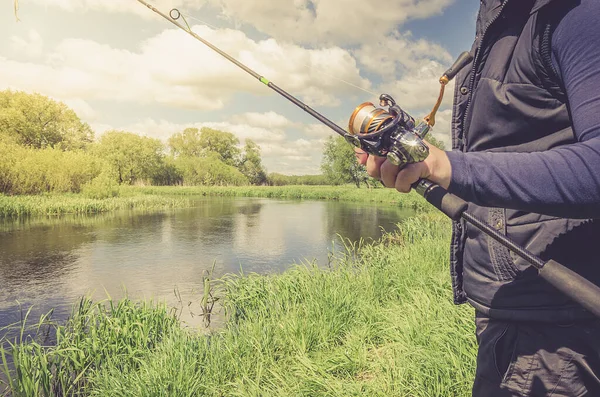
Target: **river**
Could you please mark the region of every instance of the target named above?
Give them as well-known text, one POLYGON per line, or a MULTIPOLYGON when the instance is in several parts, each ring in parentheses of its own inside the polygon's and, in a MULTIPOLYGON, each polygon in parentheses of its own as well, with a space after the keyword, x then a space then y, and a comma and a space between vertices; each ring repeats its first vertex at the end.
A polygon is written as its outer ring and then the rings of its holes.
POLYGON ((109 294, 114 300, 123 297, 125 289, 129 298, 163 300, 173 307, 180 308, 182 322, 192 326, 200 325, 198 302, 201 296, 202 276, 214 265, 214 278, 227 273, 253 272, 263 274, 281 272, 295 264, 315 261, 318 266, 327 267, 329 254, 341 248, 340 237, 356 243, 361 239, 368 242, 381 237, 382 231, 394 230, 398 222, 411 215, 411 211, 389 206, 327 201, 311 201, 244 198, 201 198, 196 201, 194 208, 180 209, 149 213, 126 211, 90 216, 65 216, 58 218, 33 218, 0 221, 0 327, 19 320, 22 313, 33 305, 32 319, 54 307, 54 319, 65 319, 81 296, 89 295, 96 299, 105 299, 109 294))

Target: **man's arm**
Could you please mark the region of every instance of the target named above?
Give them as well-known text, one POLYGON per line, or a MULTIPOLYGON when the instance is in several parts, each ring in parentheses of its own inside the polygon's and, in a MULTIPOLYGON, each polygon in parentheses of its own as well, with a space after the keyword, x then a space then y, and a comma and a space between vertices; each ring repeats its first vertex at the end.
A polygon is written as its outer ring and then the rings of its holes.
POLYGON ((600 18, 600 2, 593 0, 584 0, 558 24, 552 39, 553 62, 562 78, 567 95, 577 143, 543 152, 523 153, 447 152, 451 168, 449 190, 466 200, 480 205, 510 208, 569 217, 600 217, 600 29, 598 25, 600 18))

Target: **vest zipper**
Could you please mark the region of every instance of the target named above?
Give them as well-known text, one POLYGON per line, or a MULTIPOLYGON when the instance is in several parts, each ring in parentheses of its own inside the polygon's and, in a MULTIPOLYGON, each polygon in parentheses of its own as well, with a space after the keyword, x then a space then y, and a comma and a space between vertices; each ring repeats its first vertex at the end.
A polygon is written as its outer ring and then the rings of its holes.
POLYGON ((466 142, 466 123, 473 95, 473 91, 475 79, 477 64, 482 47, 484 43, 486 33, 490 27, 500 16, 508 1, 509 0, 505 0, 502 4, 498 12, 486 25, 483 31, 475 56, 471 72, 471 76, 469 84, 469 95, 463 118, 463 127, 460 134, 459 138, 463 139, 461 151, 465 152, 466 142))

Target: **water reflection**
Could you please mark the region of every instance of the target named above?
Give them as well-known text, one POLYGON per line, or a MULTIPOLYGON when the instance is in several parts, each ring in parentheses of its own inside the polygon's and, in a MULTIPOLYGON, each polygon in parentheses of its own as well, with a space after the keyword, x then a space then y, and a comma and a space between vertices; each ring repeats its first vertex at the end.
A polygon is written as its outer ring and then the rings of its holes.
MULTIPOLYGON (((351 240, 380 238, 382 228, 389 230, 410 213, 391 207, 381 207, 338 202, 288 201, 265 199, 200 198, 194 208, 164 211, 157 213, 121 212, 88 217, 80 216, 5 222, 0 224, 0 327, 19 318, 17 300, 26 308, 34 303, 38 314, 57 307, 57 316, 65 316, 76 301, 83 295, 90 294, 96 299, 104 299, 107 293, 114 298, 122 298, 124 288, 131 298, 153 298, 163 300, 174 306, 179 305, 173 291, 177 288, 185 301, 197 301, 200 293, 202 274, 215 263, 215 276, 238 271, 266 273, 283 271, 291 265, 304 260, 313 260, 323 266, 327 264, 327 257, 339 234, 351 240)), ((182 319, 196 325, 201 322, 185 310, 182 319)))

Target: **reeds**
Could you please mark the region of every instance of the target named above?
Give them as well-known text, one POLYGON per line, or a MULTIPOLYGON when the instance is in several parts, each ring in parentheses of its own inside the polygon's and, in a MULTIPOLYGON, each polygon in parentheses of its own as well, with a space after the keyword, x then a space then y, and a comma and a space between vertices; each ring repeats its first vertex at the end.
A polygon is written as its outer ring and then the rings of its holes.
POLYGON ((191 206, 191 202, 188 198, 144 195, 117 197, 102 199, 87 198, 76 194, 57 194, 22 196, 7 196, 0 194, 0 218, 47 215, 80 214, 91 214, 130 209, 145 210, 152 210, 191 206))
POLYGON ((210 187, 132 187, 127 190, 139 194, 178 196, 199 196, 250 197, 289 199, 328 200, 391 204, 405 208, 430 211, 433 207, 414 191, 408 194, 401 194, 394 189, 383 188, 361 189, 349 185, 341 186, 240 186, 222 187, 218 186, 210 187))

